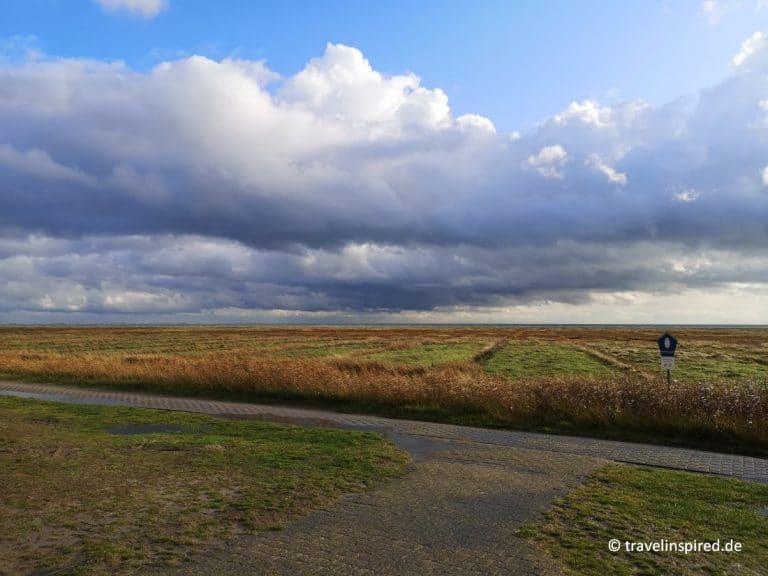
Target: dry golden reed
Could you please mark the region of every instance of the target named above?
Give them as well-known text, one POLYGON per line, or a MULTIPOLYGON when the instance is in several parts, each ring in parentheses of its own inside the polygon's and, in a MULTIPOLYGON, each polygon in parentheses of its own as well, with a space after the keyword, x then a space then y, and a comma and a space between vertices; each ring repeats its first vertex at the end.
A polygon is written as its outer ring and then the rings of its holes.
POLYGON ((664 380, 627 372, 608 378, 557 375, 513 380, 485 373, 481 365, 471 360, 446 363, 431 367, 410 366, 352 358, 264 358, 236 351, 210 352, 187 355, 154 354, 44 353, 32 351, 0 352, 0 364, 4 373, 45 379, 119 385, 136 385, 162 392, 233 393, 242 396, 280 395, 427 409, 454 414, 481 414, 487 422, 502 425, 568 425, 574 428, 660 430, 668 433, 697 434, 756 444, 768 444, 768 386, 759 382, 666 384, 664 380))

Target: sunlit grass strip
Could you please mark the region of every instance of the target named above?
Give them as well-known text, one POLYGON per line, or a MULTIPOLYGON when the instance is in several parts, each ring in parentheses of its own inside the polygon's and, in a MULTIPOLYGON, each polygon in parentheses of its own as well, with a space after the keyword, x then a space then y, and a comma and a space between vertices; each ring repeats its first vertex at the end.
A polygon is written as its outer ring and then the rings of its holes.
POLYGON ((556 505, 540 525, 524 529, 520 533, 538 541, 574 575, 612 574, 617 576, 687 574, 737 574, 745 576, 763 575, 768 564, 768 516, 764 515, 768 502, 768 485, 677 471, 641 468, 623 465, 610 465, 601 469, 583 485, 575 489, 556 505), (723 547, 729 539, 741 543, 744 548, 739 552, 713 552, 681 553, 665 547, 665 543, 717 542, 723 547), (641 552, 627 547, 626 542, 659 543, 659 552, 641 552), (619 540, 621 548, 615 552, 608 551, 611 538, 619 540))

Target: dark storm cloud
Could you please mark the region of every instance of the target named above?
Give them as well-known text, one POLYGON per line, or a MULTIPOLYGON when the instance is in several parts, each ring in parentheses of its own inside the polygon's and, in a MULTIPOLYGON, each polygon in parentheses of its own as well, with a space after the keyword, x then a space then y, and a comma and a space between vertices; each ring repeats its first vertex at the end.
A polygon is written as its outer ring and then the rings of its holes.
POLYGON ((474 306, 501 306, 545 300, 583 304, 596 292, 653 291, 672 286, 699 287, 768 282, 761 254, 768 238, 768 98, 767 55, 760 49, 737 65, 723 82, 698 95, 656 109, 637 101, 606 107, 591 101, 578 102, 521 137, 497 134, 488 120, 478 116, 452 117, 443 92, 424 88, 414 75, 382 77, 354 49, 333 45, 293 78, 279 79, 258 62, 193 58, 163 64, 145 75, 116 64, 67 60, 32 62, 0 71, 0 309, 86 312, 191 313, 203 310, 242 309, 374 312, 474 306))

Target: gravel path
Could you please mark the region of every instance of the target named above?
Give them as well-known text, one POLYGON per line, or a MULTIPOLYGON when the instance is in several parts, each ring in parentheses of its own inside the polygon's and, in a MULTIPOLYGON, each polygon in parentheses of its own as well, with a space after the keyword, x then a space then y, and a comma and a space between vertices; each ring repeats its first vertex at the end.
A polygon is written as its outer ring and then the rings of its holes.
POLYGON ((500 574, 546 575, 559 573, 555 565, 514 533, 519 524, 539 518, 555 498, 562 495, 607 460, 702 472, 768 483, 768 461, 760 458, 640 444, 523 432, 494 430, 306 409, 161 396, 139 393, 96 390, 78 387, 0 381, 0 393, 68 402, 129 406, 205 413, 213 415, 380 431, 411 453, 414 461, 408 475, 363 493, 349 496, 332 508, 306 516, 280 531, 239 538, 224 550, 191 555, 178 569, 178 574, 252 574, 256 575, 331 574, 359 575, 500 574))

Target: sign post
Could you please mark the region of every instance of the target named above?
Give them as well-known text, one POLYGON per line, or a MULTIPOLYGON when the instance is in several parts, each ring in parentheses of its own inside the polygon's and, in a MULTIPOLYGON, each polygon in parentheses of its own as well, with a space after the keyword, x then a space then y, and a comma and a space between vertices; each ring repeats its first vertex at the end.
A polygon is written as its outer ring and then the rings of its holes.
POLYGON ((665 333, 657 339, 661 357, 661 367, 666 370, 668 387, 671 385, 671 379, 670 372, 675 366, 675 357, 674 357, 677 344, 677 340, 670 333, 665 333))

